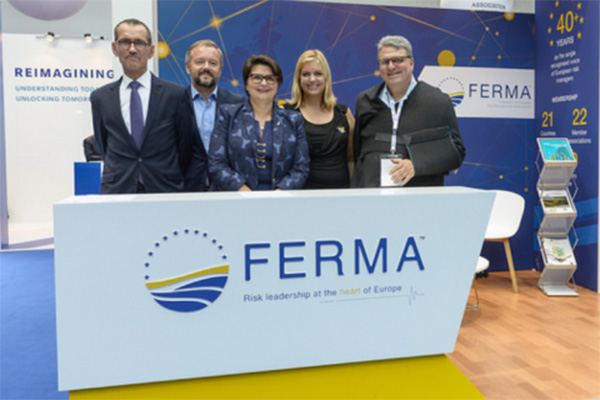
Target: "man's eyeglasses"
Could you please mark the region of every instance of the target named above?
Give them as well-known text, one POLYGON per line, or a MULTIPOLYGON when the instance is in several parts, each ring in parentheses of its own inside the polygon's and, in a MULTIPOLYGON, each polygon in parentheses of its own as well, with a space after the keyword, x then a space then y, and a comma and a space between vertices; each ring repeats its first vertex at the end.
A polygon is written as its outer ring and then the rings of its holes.
POLYGON ((149 47, 149 43, 139 39, 134 40, 126 39, 118 39, 117 43, 120 49, 125 51, 129 50, 132 44, 133 44, 136 50, 140 51, 144 50, 148 45, 149 47))
POLYGON ((263 80, 269 85, 274 85, 277 81, 277 79, 272 75, 266 75, 266 76, 258 74, 250 74, 249 77, 252 82, 256 84, 261 84, 263 80))
POLYGON ((383 67, 389 66, 390 61, 394 66, 398 66, 402 64, 406 59, 410 59, 413 57, 409 56, 399 56, 401 57, 397 57, 384 59, 379 60, 379 65, 383 67))

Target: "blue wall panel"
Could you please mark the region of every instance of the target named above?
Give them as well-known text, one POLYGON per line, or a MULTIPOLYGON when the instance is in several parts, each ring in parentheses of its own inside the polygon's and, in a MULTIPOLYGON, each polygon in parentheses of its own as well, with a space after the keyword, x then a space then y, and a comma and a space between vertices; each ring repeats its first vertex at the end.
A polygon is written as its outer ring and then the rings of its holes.
MULTIPOLYGON (((379 83, 376 44, 383 35, 398 34, 406 36, 413 43, 416 77, 425 65, 438 66, 438 57, 443 50, 450 50, 456 59, 454 66, 533 69, 535 65, 534 48, 534 16, 527 14, 509 14, 423 8, 386 7, 371 5, 338 4, 286 1, 185 1, 158 0, 159 38, 164 51, 159 62, 160 77, 189 86, 184 60, 187 49, 195 40, 212 39, 226 52, 220 86, 238 93, 244 93, 241 74, 243 63, 250 55, 262 53, 274 57, 280 64, 284 73, 284 81, 278 94, 282 100, 289 97, 296 60, 303 51, 313 48, 323 50, 331 65, 335 93, 339 101, 352 107, 359 92, 379 83)), ((536 171, 534 163, 536 151, 533 120, 513 119, 460 118, 459 123, 467 149, 467 158, 459 172, 448 177, 447 184, 481 188, 510 190, 521 194, 527 199, 527 206, 520 231, 513 241, 513 250, 517 269, 529 269, 536 266, 533 237, 533 204, 538 201, 535 192, 536 171)), ((503 252, 494 255, 497 244, 486 244, 492 257, 492 270, 507 268, 503 252)))
POLYGON ((536 23, 538 34, 536 38, 536 137, 567 137, 578 160, 575 183, 570 190, 575 193, 575 184, 578 188, 574 199, 578 214, 575 227, 579 241, 574 251, 578 266, 574 276, 577 283, 598 292, 598 115, 599 103, 598 99, 599 83, 598 69, 599 65, 599 30, 598 25, 600 6, 597 1, 536 1, 536 23))

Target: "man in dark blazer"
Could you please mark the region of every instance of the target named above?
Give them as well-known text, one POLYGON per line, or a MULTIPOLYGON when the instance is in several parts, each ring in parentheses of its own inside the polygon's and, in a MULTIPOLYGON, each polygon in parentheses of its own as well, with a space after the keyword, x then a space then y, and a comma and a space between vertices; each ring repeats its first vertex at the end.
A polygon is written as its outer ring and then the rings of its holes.
POLYGON ((117 81, 99 88, 91 94, 94 133, 104 164, 101 188, 102 194, 177 192, 187 190, 190 177, 189 165, 194 157, 197 171, 206 170, 206 157, 204 153, 193 156, 193 150, 200 151, 193 144, 198 133, 189 96, 184 87, 157 78, 147 69, 147 63, 154 53, 150 29, 142 22, 135 19, 128 19, 119 23, 114 30, 113 54, 120 59, 124 75, 117 81))
MULTIPOLYGON (((199 133, 196 146, 202 146, 202 150, 195 152, 199 154, 208 153, 209 147, 217 116, 217 110, 221 105, 241 103, 245 101, 244 97, 219 87, 218 83, 223 69, 223 54, 217 44, 210 40, 201 40, 192 44, 187 51, 185 61, 186 69, 191 78, 191 84, 187 89, 189 95, 193 102, 195 118, 199 133)), ((190 184, 190 190, 208 189, 209 185, 208 173, 203 175, 199 172, 193 170, 190 174, 195 179, 202 177, 197 181, 190 184)), ((196 170, 201 163, 194 159, 192 168, 196 170)))

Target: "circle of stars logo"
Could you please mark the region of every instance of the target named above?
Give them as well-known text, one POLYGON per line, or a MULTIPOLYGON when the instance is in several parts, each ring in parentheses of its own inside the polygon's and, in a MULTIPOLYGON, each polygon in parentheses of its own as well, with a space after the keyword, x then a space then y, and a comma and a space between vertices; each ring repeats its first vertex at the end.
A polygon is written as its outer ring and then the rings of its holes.
POLYGON ((224 252, 224 246, 219 242, 217 238, 210 236, 208 232, 197 229, 186 228, 182 230, 174 230, 168 234, 162 235, 160 239, 153 243, 152 249, 147 252, 144 264, 146 271, 144 279, 149 281, 150 277, 149 271, 158 252, 169 243, 182 237, 199 239, 200 243, 197 245, 208 245, 219 253, 219 258, 223 263, 227 263, 227 256, 224 252))

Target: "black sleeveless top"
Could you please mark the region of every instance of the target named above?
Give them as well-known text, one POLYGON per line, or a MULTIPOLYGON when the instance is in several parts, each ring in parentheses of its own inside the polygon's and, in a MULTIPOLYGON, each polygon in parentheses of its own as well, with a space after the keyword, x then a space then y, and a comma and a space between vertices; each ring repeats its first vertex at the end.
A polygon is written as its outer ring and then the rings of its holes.
MULTIPOLYGON (((348 166, 347 153, 349 129, 348 121, 346 116, 347 106, 342 104, 335 104, 332 121, 324 124, 312 124, 304 119, 304 126, 309 147, 310 159, 310 172, 304 188, 309 189, 344 188, 348 188, 350 183, 348 166)), ((299 109, 295 109, 293 104, 284 104, 285 108, 299 112, 299 109)))

